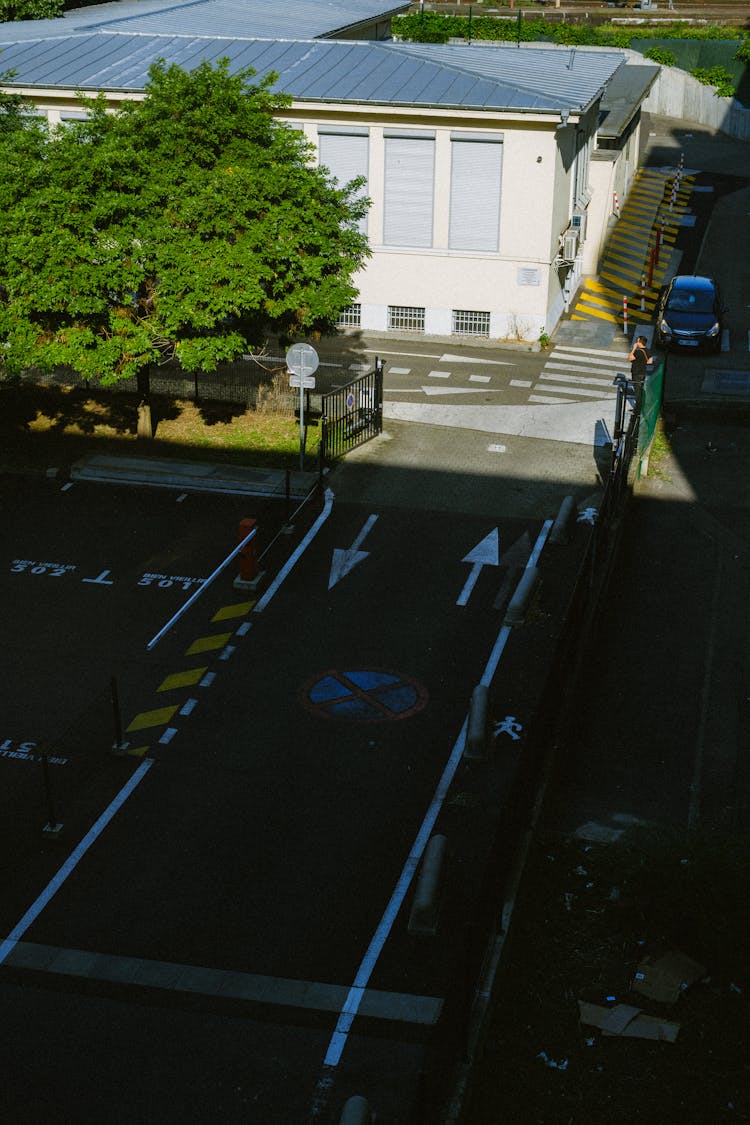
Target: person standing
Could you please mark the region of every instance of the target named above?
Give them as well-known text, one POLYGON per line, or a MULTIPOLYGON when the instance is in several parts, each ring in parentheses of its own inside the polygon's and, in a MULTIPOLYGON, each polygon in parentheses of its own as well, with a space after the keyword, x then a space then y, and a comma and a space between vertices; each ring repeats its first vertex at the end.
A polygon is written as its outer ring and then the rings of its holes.
POLYGON ((640 411, 643 393, 643 388, 649 365, 653 362, 653 358, 648 355, 647 346, 647 338, 642 335, 638 335, 628 356, 631 366, 631 380, 633 384, 635 403, 636 407, 640 411))

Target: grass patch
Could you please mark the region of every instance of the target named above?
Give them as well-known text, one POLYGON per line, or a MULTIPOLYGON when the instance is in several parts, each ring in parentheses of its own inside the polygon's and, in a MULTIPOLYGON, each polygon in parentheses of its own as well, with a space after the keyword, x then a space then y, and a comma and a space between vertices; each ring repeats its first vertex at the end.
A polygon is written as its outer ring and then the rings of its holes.
MULTIPOLYGON (((240 405, 157 398, 152 399, 152 440, 138 437, 138 402, 135 395, 61 387, 54 388, 7 383, 0 385, 0 436, 3 467, 24 470, 52 466, 65 468, 88 452, 146 455, 187 460, 206 460, 294 469, 299 460, 299 423, 288 410, 284 411, 272 389, 251 410, 240 405)), ((310 426, 307 435, 307 454, 311 464, 317 455, 320 431, 310 426)))

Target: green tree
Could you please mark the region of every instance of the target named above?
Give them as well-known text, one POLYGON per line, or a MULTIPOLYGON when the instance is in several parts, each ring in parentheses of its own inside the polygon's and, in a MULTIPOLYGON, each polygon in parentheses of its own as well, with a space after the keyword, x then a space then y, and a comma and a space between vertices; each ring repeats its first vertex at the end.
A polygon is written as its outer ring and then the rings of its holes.
POLYGON ((0 0, 0 22, 5 22, 19 20, 30 20, 59 17, 63 14, 63 0, 0 0))
POLYGON ((274 75, 251 85, 252 71, 230 74, 227 59, 214 67, 206 63, 189 73, 161 62, 152 67, 144 99, 108 113, 103 97, 85 102, 89 118, 52 131, 32 119, 0 140, 0 331, 9 373, 31 366, 48 369, 62 365, 105 385, 138 374, 147 364, 176 358, 185 371, 208 371, 264 340, 268 333, 311 334, 328 329, 357 294, 351 279, 369 252, 357 225, 367 206, 359 182, 338 186, 325 169, 316 167, 302 134, 274 117, 290 100, 271 91, 274 75))

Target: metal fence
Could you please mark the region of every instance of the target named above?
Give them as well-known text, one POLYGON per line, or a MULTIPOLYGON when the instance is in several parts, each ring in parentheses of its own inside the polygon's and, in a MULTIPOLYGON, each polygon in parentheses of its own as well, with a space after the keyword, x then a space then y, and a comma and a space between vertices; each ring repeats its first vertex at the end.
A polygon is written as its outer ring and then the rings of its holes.
POLYGON ((380 433, 382 429, 383 363, 376 358, 374 369, 345 385, 322 396, 321 411, 321 456, 324 461, 335 459, 380 433))

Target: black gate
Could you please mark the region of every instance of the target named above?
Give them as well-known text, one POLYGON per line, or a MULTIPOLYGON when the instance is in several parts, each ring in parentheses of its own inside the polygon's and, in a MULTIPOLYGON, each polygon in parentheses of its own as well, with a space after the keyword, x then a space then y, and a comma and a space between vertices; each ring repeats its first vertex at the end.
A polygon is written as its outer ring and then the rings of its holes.
POLYGON ((380 433, 382 429, 382 412, 383 362, 376 358, 374 370, 363 375, 342 387, 321 396, 321 456, 324 461, 335 459, 380 433))

